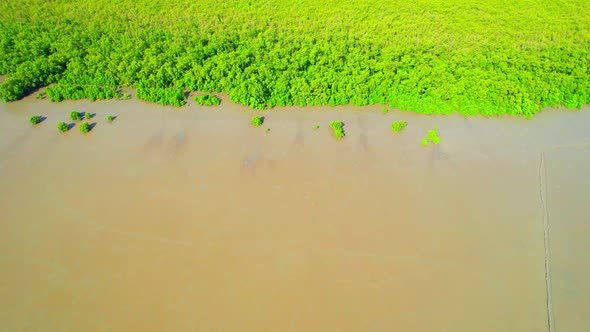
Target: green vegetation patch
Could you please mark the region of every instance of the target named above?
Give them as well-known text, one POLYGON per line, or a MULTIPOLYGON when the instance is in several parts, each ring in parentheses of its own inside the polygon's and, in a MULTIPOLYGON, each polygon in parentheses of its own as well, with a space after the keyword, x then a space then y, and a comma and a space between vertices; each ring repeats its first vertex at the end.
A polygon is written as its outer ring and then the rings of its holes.
POLYGON ((407 122, 405 121, 396 121, 391 124, 391 128, 392 132, 399 132, 403 130, 407 125, 407 122))
POLYGON ((211 106, 218 105, 221 103, 221 99, 218 97, 213 95, 207 94, 203 94, 205 95, 196 96, 195 99, 196 103, 199 105, 211 106))
POLYGON ((41 122, 42 117, 38 115, 35 115, 30 117, 29 122, 34 125, 35 125, 41 122))
POLYGON ((127 86, 137 88, 137 98, 165 105, 184 105, 186 91, 215 91, 228 93, 231 101, 259 109, 291 105, 380 105, 427 114, 446 114, 458 112, 466 114, 531 116, 547 106, 564 105, 571 109, 590 103, 590 18, 587 0, 512 0, 425 0, 318 1, 314 0, 233 1, 186 0, 168 1, 124 0, 79 0, 75 7, 69 1, 0 0, 0 73, 8 76, 0 88, 0 99, 6 102, 19 99, 42 87, 49 86, 48 96, 54 100, 77 98, 109 98, 115 95, 115 87, 127 86))
POLYGON ((334 137, 338 139, 340 139, 344 137, 345 136, 344 129, 343 130, 344 125, 342 122, 338 121, 332 121, 331 123, 330 121, 330 126, 333 130, 334 137))
POLYGON ((381 110, 381 112, 384 114, 386 114, 390 111, 385 107, 384 106, 381 110))
POLYGON ((425 138, 421 141, 422 145, 426 146, 427 145, 430 143, 432 143, 436 145, 440 143, 440 138, 437 133, 438 127, 435 126, 433 129, 428 131, 425 138))
POLYGON ((76 111, 72 111, 71 113, 70 111, 70 119, 74 121, 81 121, 82 119, 82 114, 76 111))
POLYGON ((88 133, 91 129, 91 127, 89 123, 87 122, 82 122, 79 127, 79 131, 82 133, 88 133))
POLYGON ((260 116, 253 116, 250 122, 252 125, 257 127, 262 125, 264 121, 264 118, 260 116))
POLYGON ((184 105, 186 101, 186 96, 182 88, 168 88, 148 87, 141 83, 137 90, 137 98, 142 100, 151 102, 163 105, 180 106, 184 105))
POLYGON ((57 125, 57 127, 58 131, 63 132, 61 133, 66 132, 69 130, 69 127, 67 123, 63 122, 59 122, 57 125))
POLYGON ((107 122, 111 123, 112 122, 114 121, 114 117, 110 115, 107 115, 106 118, 107 122))
POLYGON ((115 87, 102 87, 94 85, 61 84, 60 84, 47 87, 45 91, 51 102, 60 102, 64 100, 72 100, 89 99, 92 101, 99 99, 103 100, 112 99, 119 96, 115 87))

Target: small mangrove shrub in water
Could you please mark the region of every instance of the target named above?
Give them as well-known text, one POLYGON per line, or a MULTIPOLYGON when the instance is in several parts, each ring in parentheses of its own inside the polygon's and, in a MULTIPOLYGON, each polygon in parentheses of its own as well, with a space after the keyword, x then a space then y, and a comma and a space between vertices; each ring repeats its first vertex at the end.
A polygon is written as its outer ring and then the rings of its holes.
POLYGON ((270 128, 266 128, 266 132, 270 132, 270 128))
POLYGON ((89 112, 85 112, 84 114, 84 118, 88 120, 89 119, 91 119, 91 114, 89 112))
POLYGON ((254 116, 251 120, 251 124, 254 126, 261 126, 263 122, 263 118, 259 116, 254 116))
POLYGON ((197 96, 195 97, 195 101, 198 105, 211 106, 219 105, 221 103, 221 99, 216 96, 208 94, 203 94, 205 95, 197 96))
POLYGON ((404 129, 407 125, 407 122, 405 121, 396 121, 391 124, 391 128, 392 132, 399 132, 404 129))
POLYGON ((41 116, 37 115, 31 116, 29 120, 31 124, 35 125, 41 122, 41 116))
POLYGON ((314 129, 317 129, 315 130, 319 129, 319 125, 316 124, 314 127, 314 129))
POLYGON ((332 121, 330 124, 330 126, 333 130, 334 136, 335 138, 340 139, 344 137, 345 135, 343 128, 344 124, 342 122, 338 121, 332 121))
POLYGON ((62 132, 67 132, 69 129, 68 125, 64 122, 60 122, 57 124, 57 128, 60 132, 64 133, 62 132))
POLYGON ((386 114, 390 111, 385 107, 383 107, 381 111, 383 114, 386 114))
POLYGON ((89 124, 88 122, 84 122, 80 125, 79 130, 82 133, 88 133, 90 130, 91 129, 89 124))
POLYGON ((106 115, 106 119, 110 124, 114 119, 114 117, 110 115, 108 115, 107 117, 106 115))
POLYGON ((82 120, 82 117, 80 113, 76 111, 72 111, 70 114, 70 119, 74 121, 78 121, 82 120))
POLYGON ((437 133, 436 130, 438 130, 438 127, 435 126, 432 130, 429 130, 426 136, 422 141, 421 143, 425 146, 429 144, 430 142, 436 145, 440 143, 440 138, 437 133))

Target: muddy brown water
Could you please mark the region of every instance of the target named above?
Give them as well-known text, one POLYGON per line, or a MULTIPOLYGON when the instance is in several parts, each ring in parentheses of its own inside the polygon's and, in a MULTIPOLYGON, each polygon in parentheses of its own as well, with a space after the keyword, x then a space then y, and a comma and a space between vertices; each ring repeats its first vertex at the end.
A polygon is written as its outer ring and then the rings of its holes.
POLYGON ((590 170, 590 150, 573 150, 566 146, 590 143, 590 111, 549 110, 532 119, 424 116, 396 111, 380 115, 380 107, 296 108, 258 112, 225 102, 219 107, 161 107, 134 100, 124 101, 51 103, 31 97, 0 107, 0 331, 549 331, 587 330, 590 292, 588 281, 588 209, 583 198, 590 194, 589 182, 580 182, 590 170), (55 128, 73 110, 95 112, 93 131, 82 135, 76 127, 62 135, 55 128), (438 126, 441 145, 422 147, 420 140, 431 127, 438 126), (332 138, 328 124, 332 120, 344 121, 346 136, 341 142, 332 138), (391 134, 388 124, 403 118, 409 125, 401 134, 391 134), (255 113, 266 117, 262 128, 252 128, 248 122, 255 113), (48 118, 33 128, 27 119, 35 113, 48 118), (104 121, 107 114, 118 116, 112 124, 104 121))

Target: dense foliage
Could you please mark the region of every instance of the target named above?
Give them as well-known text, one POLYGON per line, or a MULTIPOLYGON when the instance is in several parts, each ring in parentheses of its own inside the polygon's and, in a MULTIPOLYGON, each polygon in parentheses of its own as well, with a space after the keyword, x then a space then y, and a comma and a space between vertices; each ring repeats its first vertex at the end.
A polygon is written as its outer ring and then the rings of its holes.
POLYGON ((137 90, 137 98, 143 100, 160 104, 164 105, 181 106, 185 104, 186 96, 181 88, 151 88, 146 85, 141 83, 137 90))
POLYGON ((404 129, 407 125, 407 122, 405 121, 400 121, 402 120, 394 122, 391 125, 391 130, 394 132, 399 132, 404 129))
POLYGON ((41 116, 37 115, 36 115, 30 117, 29 122, 34 125, 35 125, 41 122, 41 116))
POLYGON ((83 122, 79 127, 79 131, 82 133, 88 133, 91 129, 90 124, 87 122, 83 122))
POLYGON ((333 130, 334 136, 335 138, 340 139, 344 137, 345 135, 343 127, 344 125, 342 122, 338 121, 332 121, 331 123, 330 121, 330 126, 333 130))
POLYGON ((59 122, 57 125, 57 129, 61 132, 67 132, 69 129, 69 125, 64 122, 59 122))
POLYGON ((226 0, 162 0, 80 1, 6 0, 0 3, 0 74, 7 74, 7 80, 0 87, 0 98, 5 101, 16 100, 43 86, 57 84, 49 90, 64 98, 99 98, 121 86, 137 87, 137 98, 168 105, 183 105, 186 91, 227 92, 232 100, 258 109, 281 105, 355 105, 378 104, 425 113, 504 114, 530 116, 546 106, 561 104, 575 108, 590 102, 590 9, 588 0, 472 0, 325 0, 226 0))
POLYGON ((82 116, 79 112, 75 111, 71 111, 73 112, 70 112, 70 119, 74 121, 78 121, 82 120, 82 116))
POLYGON ((111 99, 117 97, 118 93, 114 87, 101 87, 94 85, 59 84, 48 87, 45 91, 51 102, 59 102, 63 100, 70 100, 89 99, 92 101, 99 99, 111 99))
POLYGON ((205 95, 196 96, 195 99, 196 103, 199 105, 211 106, 218 105, 221 103, 221 99, 216 96, 208 94, 203 94, 205 95))

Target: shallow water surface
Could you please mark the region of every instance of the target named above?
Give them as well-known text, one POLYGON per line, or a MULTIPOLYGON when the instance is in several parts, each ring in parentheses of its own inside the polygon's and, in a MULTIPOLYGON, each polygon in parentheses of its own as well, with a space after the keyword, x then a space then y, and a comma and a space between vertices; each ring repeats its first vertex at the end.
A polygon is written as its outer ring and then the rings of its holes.
MULTIPOLYGON (((403 112, 379 113, 380 107, 294 109, 266 111, 263 128, 250 127, 249 119, 255 112, 230 103, 211 108, 191 106, 178 109, 149 105, 138 101, 50 103, 29 98, 12 104, 0 104, 0 248, 0 330, 13 331, 492 331, 548 331, 544 210, 561 203, 549 199, 544 209, 539 187, 541 152, 560 145, 590 141, 590 112, 547 111, 532 119, 422 116, 403 112), (96 113, 96 127, 84 136, 76 127, 62 135, 54 127, 73 109, 96 113), (438 125, 441 145, 424 147, 419 142, 432 126, 438 125), (343 120, 347 137, 340 141, 331 138, 330 120, 343 120), (390 133, 389 123, 403 118, 409 125, 402 133, 390 133), (32 128, 27 117, 39 113, 48 119, 32 128), (107 114, 118 115, 112 124, 103 120, 107 114)), ((577 154, 576 167, 566 168, 552 160, 566 161, 570 156, 555 155, 545 167, 553 175, 547 185, 547 193, 565 201, 587 187, 556 194, 551 187, 566 171, 570 179, 586 176, 589 155, 577 154)), ((584 257, 553 250, 554 255, 570 257, 580 277, 589 271, 578 263, 584 257)), ((582 239, 590 234, 581 222, 562 231, 582 239)), ((570 327, 588 327, 588 321, 576 321, 570 327)), ((556 304, 555 322, 561 319, 558 308, 567 304, 556 304)), ((583 220, 586 209, 573 213, 583 220)), ((573 294, 560 292, 555 301, 573 294)), ((582 312, 590 307, 580 301, 582 312)), ((551 245, 562 245, 557 237, 551 245)))

